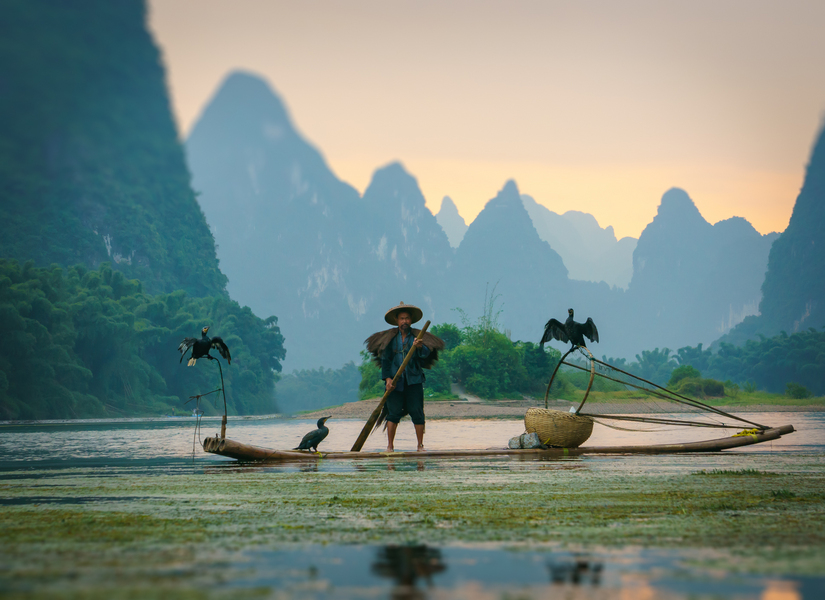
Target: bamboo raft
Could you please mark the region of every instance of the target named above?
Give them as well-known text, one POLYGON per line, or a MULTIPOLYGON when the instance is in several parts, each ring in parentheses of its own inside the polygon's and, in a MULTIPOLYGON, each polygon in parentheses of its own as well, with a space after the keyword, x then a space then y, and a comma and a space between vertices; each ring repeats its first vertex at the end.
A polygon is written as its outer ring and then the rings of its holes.
POLYGON ((771 441, 796 431, 791 424, 768 429, 761 432, 690 443, 637 446, 625 446, 529 449, 496 448, 472 450, 438 450, 422 452, 321 452, 267 449, 220 437, 207 437, 202 444, 205 452, 235 459, 244 462, 316 461, 322 459, 432 459, 504 456, 533 459, 602 454, 661 454, 715 452, 771 441))

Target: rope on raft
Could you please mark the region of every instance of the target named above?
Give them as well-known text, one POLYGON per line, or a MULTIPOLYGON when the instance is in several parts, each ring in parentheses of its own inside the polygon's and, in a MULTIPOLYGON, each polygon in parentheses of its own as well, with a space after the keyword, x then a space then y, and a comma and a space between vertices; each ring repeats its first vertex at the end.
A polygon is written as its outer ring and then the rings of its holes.
POLYGON ((190 396, 188 400, 183 404, 185 405, 194 400, 196 401, 194 412, 196 416, 195 430, 193 436, 193 460, 194 460, 196 449, 196 444, 198 441, 203 449, 203 443, 201 440, 201 424, 203 416, 203 411, 200 410, 200 399, 204 397, 223 390, 221 387, 206 393, 190 396))
MULTIPOLYGON (((602 378, 633 388, 643 391, 660 399, 685 405, 695 409, 706 411, 753 426, 759 430, 770 429, 768 427, 731 414, 715 407, 710 406, 699 401, 682 395, 652 382, 595 358, 590 355, 589 360, 610 370, 616 371, 657 389, 652 389, 630 382, 617 379, 600 372, 597 374, 602 378)), ((595 414, 580 412, 585 403, 584 400, 575 414, 594 418, 622 420, 668 425, 682 425, 702 427, 738 428, 742 425, 726 425, 721 423, 713 424, 686 420, 616 415, 595 414)), ((563 361, 569 352, 559 362, 573 368, 590 373, 592 370, 573 363, 563 361)), ((602 424, 615 429, 632 430, 609 425, 599 421, 602 424)))

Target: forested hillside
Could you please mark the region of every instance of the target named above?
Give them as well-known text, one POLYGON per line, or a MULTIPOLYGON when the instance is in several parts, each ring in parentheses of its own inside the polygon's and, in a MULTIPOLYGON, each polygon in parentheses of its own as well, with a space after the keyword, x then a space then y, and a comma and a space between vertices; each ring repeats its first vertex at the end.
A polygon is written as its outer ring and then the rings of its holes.
POLYGON ((818 133, 806 171, 805 178, 787 228, 775 241, 770 250, 767 269, 762 287, 762 299, 759 306, 759 314, 747 318, 715 344, 714 349, 722 343, 741 345, 747 341, 784 332, 790 334, 825 325, 825 247, 822 236, 825 225, 825 127, 818 133))
MULTIPOLYGON (((199 336, 202 326, 210 326, 210 335, 220 335, 231 349, 232 364, 223 368, 230 414, 274 413, 274 371, 280 371, 285 352, 276 317, 261 319, 224 296, 194 298, 181 291, 153 296, 144 293, 140 282, 127 279, 105 263, 96 271, 77 266, 65 271, 59 267, 42 268, 0 259, 0 327, 5 339, 0 349, 0 419, 111 417, 160 414, 187 409, 184 405, 190 395, 208 392, 221 386, 218 368, 212 361, 200 360, 193 368, 179 363, 178 343, 185 337, 199 336)), ((214 414, 210 403, 201 407, 214 414)))
POLYGON ((759 340, 749 340, 739 347, 728 343, 721 343, 718 352, 703 350, 702 345, 678 349, 678 363, 694 366, 705 376, 724 381, 730 380, 738 384, 752 383, 760 389, 776 393, 783 393, 790 382, 802 385, 816 395, 825 395, 825 332, 811 329, 791 335, 785 333, 769 338, 761 336, 759 340))
POLYGON ((223 293, 226 279, 219 269, 212 237, 189 184, 189 175, 171 115, 159 53, 145 27, 146 9, 142 0, 10 0, 3 3, 0 34, 0 257, 34 260, 39 266, 84 264, 93 269, 105 260, 128 278, 139 278, 151 293, 183 289, 195 295, 223 293))
POLYGON ((274 382, 285 352, 276 317, 263 320, 227 297, 225 275, 219 270, 214 240, 197 202, 169 106, 159 53, 146 29, 146 7, 143 0, 10 0, 3 3, 0 24, 0 327, 6 341, 0 351, 0 419, 26 419, 150 415, 184 410, 187 397, 220 387, 217 365, 205 360, 192 369, 179 364, 176 349, 183 337, 198 336, 203 326, 228 341, 234 364, 224 368, 230 413, 275 412, 274 382))
POLYGON ((774 244, 771 250, 763 290, 763 298, 760 308, 764 325, 771 333, 783 329, 790 333, 812 326, 819 327, 825 324, 825 248, 823 242, 823 228, 825 224, 825 128, 819 132, 807 169, 804 183, 796 202, 788 227, 774 244))

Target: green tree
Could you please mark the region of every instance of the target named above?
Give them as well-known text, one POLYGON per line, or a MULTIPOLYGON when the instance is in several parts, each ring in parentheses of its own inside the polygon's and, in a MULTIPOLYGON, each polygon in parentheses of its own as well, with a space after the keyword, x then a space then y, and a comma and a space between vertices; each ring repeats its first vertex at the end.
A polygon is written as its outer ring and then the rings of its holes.
POLYGON ((381 369, 373 360, 371 355, 365 351, 361 351, 360 355, 362 360, 358 368, 361 378, 359 385, 359 399, 366 399, 383 396, 385 389, 385 383, 381 378, 381 369))
POLYGON ((688 364, 683 364, 673 370, 668 381, 667 386, 668 388, 675 389, 679 382, 687 378, 700 378, 701 374, 699 370, 688 364))
POLYGON ((670 374, 677 365, 675 361, 670 358, 670 348, 657 348, 652 351, 643 351, 641 355, 636 355, 637 363, 634 373, 645 379, 657 384, 662 385, 668 380, 670 374))
POLYGON ((804 386, 800 384, 793 382, 788 382, 786 385, 786 395, 792 398, 797 399, 803 399, 808 398, 812 395, 808 389, 804 386))
POLYGON ((442 323, 444 324, 434 325, 429 331, 444 341, 445 345, 445 351, 449 351, 458 346, 461 342, 461 330, 455 325, 448 323, 442 323))
POLYGON ((468 341, 452 351, 449 359, 455 379, 470 392, 486 398, 496 398, 504 394, 517 393, 526 386, 527 372, 521 361, 521 356, 512 342, 502 333, 488 329, 480 331, 469 327, 464 338, 468 341))
POLYGON ((561 357, 561 352, 549 346, 543 349, 538 345, 531 342, 524 342, 518 341, 515 345, 520 356, 520 360, 525 370, 525 381, 520 391, 528 393, 543 393, 561 357))

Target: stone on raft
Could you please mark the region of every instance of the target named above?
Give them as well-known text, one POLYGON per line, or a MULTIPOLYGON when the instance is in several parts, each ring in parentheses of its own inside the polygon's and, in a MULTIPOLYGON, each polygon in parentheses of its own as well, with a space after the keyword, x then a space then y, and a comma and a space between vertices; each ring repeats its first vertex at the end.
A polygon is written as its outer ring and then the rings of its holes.
POLYGON ((511 438, 508 445, 510 449, 529 449, 538 448, 542 446, 541 442, 537 433, 524 433, 519 436, 511 438))

